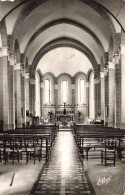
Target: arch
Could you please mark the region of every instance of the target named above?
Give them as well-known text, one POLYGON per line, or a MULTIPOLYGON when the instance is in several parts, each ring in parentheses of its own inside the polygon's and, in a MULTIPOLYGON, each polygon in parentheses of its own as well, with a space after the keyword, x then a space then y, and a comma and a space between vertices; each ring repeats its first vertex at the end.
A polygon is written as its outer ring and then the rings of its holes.
MULTIPOLYGON (((90 2, 89 0, 89 2, 85 0, 78 0, 80 1, 87 4, 88 5, 97 11, 100 16, 109 21, 109 25, 110 29, 112 27, 113 32, 114 30, 113 25, 107 14, 107 13, 111 15, 121 27, 124 32, 125 32, 125 30, 122 25, 119 21, 109 10, 99 3, 95 2, 97 1, 92 1, 90 2)), ((51 0, 44 0, 38 1, 36 2, 35 0, 31 2, 30 5, 28 3, 27 8, 25 5, 24 8, 18 19, 15 24, 13 31, 14 33, 15 29, 15 27, 16 25, 18 29, 18 25, 20 25, 23 20, 24 22, 24 20, 33 10, 33 9, 37 8, 37 7, 45 2, 49 1, 51 0)), ((16 6, 5 15, 5 17, 1 20, 3 20, 11 13, 17 8, 23 4, 27 3, 28 1, 28 0, 21 3, 16 6)))
POLYGON ((57 79, 58 81, 60 77, 65 76, 70 78, 72 82, 72 78, 70 74, 66 73, 62 73, 58 75, 57 79))
POLYGON ((56 76, 51 72, 47 72, 44 74, 43 75, 44 78, 46 75, 51 75, 53 77, 54 81, 55 84, 56 76))
POLYGON ((92 64, 93 68, 95 72, 95 75, 98 71, 97 66, 97 62, 94 56, 90 50, 84 45, 78 41, 75 40, 70 38, 64 37, 60 38, 59 38, 50 42, 40 49, 39 51, 34 58, 32 65, 31 74, 34 78, 34 73, 36 68, 39 61, 45 54, 53 49, 60 47, 69 47, 74 48, 85 54, 88 58, 92 64))
POLYGON ((75 21, 67 19, 61 18, 63 19, 60 19, 50 22, 47 24, 46 24, 42 27, 38 29, 37 30, 32 36, 29 41, 25 49, 24 53, 26 53, 26 52, 30 46, 37 36, 39 36, 42 32, 51 27, 56 25, 61 24, 63 23, 72 25, 78 27, 84 31, 85 31, 95 40, 99 47, 103 54, 104 52, 104 48, 100 41, 92 31, 91 31, 85 26, 75 21))
POLYGON ((40 69, 37 69, 36 72, 38 72, 40 77, 40 82, 43 82, 43 75, 40 69))
POLYGON ((93 70, 91 69, 89 69, 87 74, 86 77, 86 81, 89 82, 90 77, 90 73, 91 74, 93 70))
POLYGON ((0 27, 1 41, 1 45, 2 47, 7 48, 8 46, 7 32, 6 27, 6 25, 4 19, 1 23, 0 21, 0 27))
POLYGON ((24 66, 24 70, 25 68, 26 72, 30 72, 29 71, 28 59, 26 55, 24 66))
POLYGON ((21 59, 20 55, 20 51, 19 44, 17 39, 16 37, 14 44, 14 52, 16 59, 16 63, 20 63, 21 59))
POLYGON ((113 37, 111 37, 109 45, 109 51, 108 52, 109 56, 108 57, 109 61, 112 61, 113 53, 114 44, 113 37))

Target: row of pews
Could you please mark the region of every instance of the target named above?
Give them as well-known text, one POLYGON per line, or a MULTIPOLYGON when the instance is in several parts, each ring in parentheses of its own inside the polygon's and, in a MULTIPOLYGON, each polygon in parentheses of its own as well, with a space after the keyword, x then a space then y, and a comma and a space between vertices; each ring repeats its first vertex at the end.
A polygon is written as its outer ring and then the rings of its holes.
POLYGON ((26 164, 30 161, 28 160, 34 159, 34 165, 37 158, 40 162, 42 158, 45 158, 47 160, 51 154, 52 146, 53 148, 54 141, 57 135, 59 128, 58 126, 54 125, 41 125, 41 126, 22 128, 12 129, 5 132, 0 133, 0 161, 5 163, 3 164, 5 164, 10 160, 12 160, 13 165, 16 159, 18 162, 23 159, 25 158, 26 160, 26 164))
POLYGON ((95 158, 97 154, 98 157, 102 157, 101 156, 100 150, 101 152, 105 147, 105 142, 109 142, 109 141, 113 143, 114 141, 116 142, 116 146, 117 156, 120 160, 123 158, 123 154, 122 153, 125 149, 125 131, 124 129, 108 127, 104 127, 103 125, 75 125, 73 126, 72 127, 72 132, 73 134, 80 151, 80 154, 88 160, 89 156, 94 156, 95 158))

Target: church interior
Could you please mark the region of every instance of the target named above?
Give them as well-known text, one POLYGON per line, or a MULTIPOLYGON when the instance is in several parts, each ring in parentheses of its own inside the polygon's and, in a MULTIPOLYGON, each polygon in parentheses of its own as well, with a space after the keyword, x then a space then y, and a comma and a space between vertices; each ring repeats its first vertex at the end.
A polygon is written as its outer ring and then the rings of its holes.
POLYGON ((19 0, 1 0, 0 3, 0 195, 36 195, 40 194, 49 195, 111 195, 125 195, 125 90, 125 0, 19 0))

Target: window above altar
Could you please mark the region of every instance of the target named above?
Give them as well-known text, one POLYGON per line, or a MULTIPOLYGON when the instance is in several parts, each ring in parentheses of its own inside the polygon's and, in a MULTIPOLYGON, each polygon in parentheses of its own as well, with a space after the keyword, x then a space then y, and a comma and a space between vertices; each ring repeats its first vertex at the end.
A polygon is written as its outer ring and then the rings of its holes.
POLYGON ((78 81, 78 104, 83 104, 84 102, 84 96, 85 86, 84 79, 80 78, 78 81))
POLYGON ((49 79, 46 79, 45 82, 45 102, 47 103, 51 103, 51 84, 49 79))
POLYGON ((67 95, 68 91, 68 84, 67 80, 63 80, 62 83, 61 87, 62 89, 61 88, 62 96, 62 102, 63 104, 67 102, 67 97, 68 93, 67 95))

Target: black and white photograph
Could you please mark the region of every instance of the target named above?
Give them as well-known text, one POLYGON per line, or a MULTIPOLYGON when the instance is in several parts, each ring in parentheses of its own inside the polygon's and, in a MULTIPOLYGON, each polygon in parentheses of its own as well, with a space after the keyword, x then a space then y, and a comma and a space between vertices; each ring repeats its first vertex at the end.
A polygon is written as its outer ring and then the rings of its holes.
POLYGON ((0 195, 125 195, 125 0, 0 0, 0 195))

